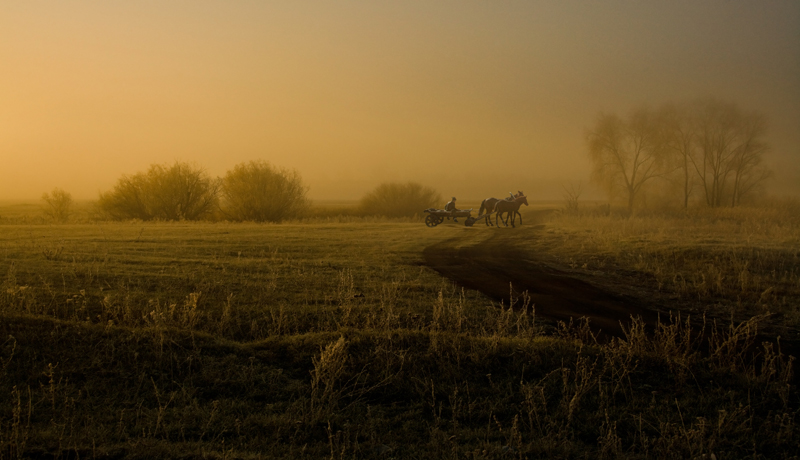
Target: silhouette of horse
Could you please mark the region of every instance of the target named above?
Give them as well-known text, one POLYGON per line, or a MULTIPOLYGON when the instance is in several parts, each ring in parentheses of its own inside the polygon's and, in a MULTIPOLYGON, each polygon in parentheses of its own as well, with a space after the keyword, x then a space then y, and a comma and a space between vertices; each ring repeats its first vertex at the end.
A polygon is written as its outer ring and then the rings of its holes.
POLYGON ((474 219, 477 221, 482 215, 486 214, 485 221, 486 226, 493 226, 489 217, 488 214, 490 214, 495 210, 495 206, 497 202, 502 201, 511 201, 518 197, 523 195, 522 191, 518 191, 516 195, 509 192, 510 196, 504 199, 493 198, 488 198, 483 200, 480 208, 478 214, 478 218, 474 219))
POLYGON ((485 214, 488 214, 485 218, 485 222, 486 226, 493 226, 490 220, 488 215, 494 211, 496 203, 503 200, 496 198, 487 198, 482 201, 481 206, 478 213, 478 218, 485 214))
POLYGON ((496 215, 495 224, 499 226, 496 219, 501 218, 503 213, 507 213, 509 215, 503 221, 505 226, 509 226, 507 222, 510 217, 512 227, 515 227, 515 216, 519 215, 521 225, 522 223, 521 213, 519 213, 519 209, 522 204, 529 205, 526 197, 521 190, 517 192, 513 201, 509 200, 504 200, 498 201, 495 205, 494 210, 497 214, 496 215))

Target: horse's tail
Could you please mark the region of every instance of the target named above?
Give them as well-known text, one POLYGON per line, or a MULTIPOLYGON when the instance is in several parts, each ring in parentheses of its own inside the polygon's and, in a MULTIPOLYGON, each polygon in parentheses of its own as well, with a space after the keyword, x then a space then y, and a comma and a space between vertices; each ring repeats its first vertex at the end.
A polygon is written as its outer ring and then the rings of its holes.
POLYGON ((486 199, 484 199, 481 204, 478 214, 479 216, 483 214, 485 207, 485 205, 486 199))

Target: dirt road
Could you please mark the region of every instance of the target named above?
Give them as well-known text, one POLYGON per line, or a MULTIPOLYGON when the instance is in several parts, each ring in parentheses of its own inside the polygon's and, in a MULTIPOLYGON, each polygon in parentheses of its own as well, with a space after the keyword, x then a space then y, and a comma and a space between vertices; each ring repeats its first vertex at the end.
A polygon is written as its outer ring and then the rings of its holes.
MULTIPOLYGON (((655 294, 640 287, 635 289, 635 282, 625 286, 613 285, 610 281, 566 270, 518 247, 515 243, 522 236, 535 239, 544 226, 539 224, 549 211, 541 211, 528 215, 525 228, 483 228, 482 222, 467 231, 481 232, 486 237, 467 239, 477 243, 465 246, 465 238, 459 236, 425 248, 423 254, 426 265, 465 288, 477 290, 497 301, 509 303, 512 287, 514 298, 526 291, 534 305, 537 318, 565 321, 587 317, 594 333, 600 338, 624 337, 621 325, 629 325, 632 316, 641 318, 648 329, 653 330, 658 321, 658 309, 663 310, 662 319, 669 321, 669 311, 673 305, 661 305, 655 294), (623 295, 619 292, 632 292, 636 295, 623 295)), ((757 348, 763 342, 770 342, 789 355, 800 356, 800 339, 783 325, 760 324, 760 329, 753 341, 757 348)), ((720 318, 721 325, 729 318, 720 318)), ((702 330, 702 324, 698 324, 697 332, 702 330)))
MULTIPOLYGON (((549 265, 526 254, 514 245, 515 229, 486 229, 487 238, 472 246, 460 246, 463 238, 457 237, 426 248, 423 253, 426 265, 465 288, 477 290, 498 301, 509 303, 512 287, 515 298, 526 291, 535 307, 536 317, 566 321, 587 317, 594 332, 602 335, 623 336, 620 323, 629 324, 632 315, 641 317, 649 326, 655 325, 658 318, 657 313, 644 307, 641 301, 632 297, 618 295, 549 265)), ((474 231, 485 231, 477 227, 474 231)))

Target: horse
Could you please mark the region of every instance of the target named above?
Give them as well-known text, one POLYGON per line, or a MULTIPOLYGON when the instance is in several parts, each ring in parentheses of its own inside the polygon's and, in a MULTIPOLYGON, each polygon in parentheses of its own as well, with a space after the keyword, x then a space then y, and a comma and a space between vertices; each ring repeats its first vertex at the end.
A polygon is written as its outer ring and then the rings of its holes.
POLYGON ((487 198, 482 201, 481 206, 478 213, 478 218, 480 218, 484 213, 487 214, 485 218, 485 222, 486 226, 491 226, 493 225, 490 220, 488 214, 492 213, 495 209, 496 203, 503 200, 495 198, 487 198))
POLYGON ((504 199, 500 199, 491 197, 483 200, 480 207, 476 221, 485 213, 486 214, 485 221, 486 226, 494 226, 489 218, 488 214, 491 214, 495 209, 496 203, 500 201, 511 201, 518 197, 523 195, 522 191, 518 191, 516 195, 509 192, 510 196, 504 199))
POLYGON ((503 221, 505 226, 508 226, 507 221, 510 216, 511 222, 511 226, 515 228, 515 216, 519 214, 520 220, 520 224, 522 224, 521 214, 519 213, 519 209, 522 204, 529 205, 526 196, 519 190, 513 201, 505 200, 498 201, 495 205, 494 209, 497 214, 495 223, 498 227, 497 219, 501 217, 501 214, 506 213, 510 215, 503 221))

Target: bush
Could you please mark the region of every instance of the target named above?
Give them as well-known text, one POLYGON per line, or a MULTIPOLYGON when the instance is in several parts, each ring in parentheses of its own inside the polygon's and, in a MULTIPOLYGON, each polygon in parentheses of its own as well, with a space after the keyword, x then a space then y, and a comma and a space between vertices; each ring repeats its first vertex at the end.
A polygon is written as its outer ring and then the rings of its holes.
POLYGON ((251 161, 236 165, 232 170, 228 171, 222 181, 221 191, 222 195, 222 213, 230 219, 239 221, 278 222, 284 219, 298 217, 306 211, 310 201, 306 198, 307 188, 303 185, 300 175, 294 170, 290 171, 276 167, 264 161, 251 161))
POLYGON ((421 214, 423 210, 434 206, 442 201, 440 194, 432 188, 413 182, 406 183, 383 183, 361 199, 360 206, 361 212, 366 215, 379 215, 389 217, 410 217, 421 214))
POLYGON ((147 172, 141 172, 134 175, 121 177, 112 191, 101 194, 98 203, 99 208, 108 217, 113 219, 172 220, 199 220, 210 216, 218 205, 218 180, 211 178, 202 168, 186 163, 177 162, 171 166, 152 164, 147 172))
POLYGON ((66 222, 69 218, 73 201, 70 193, 67 192, 59 188, 54 188, 49 194, 45 192, 42 196, 42 200, 45 202, 44 213, 57 222, 66 222))

